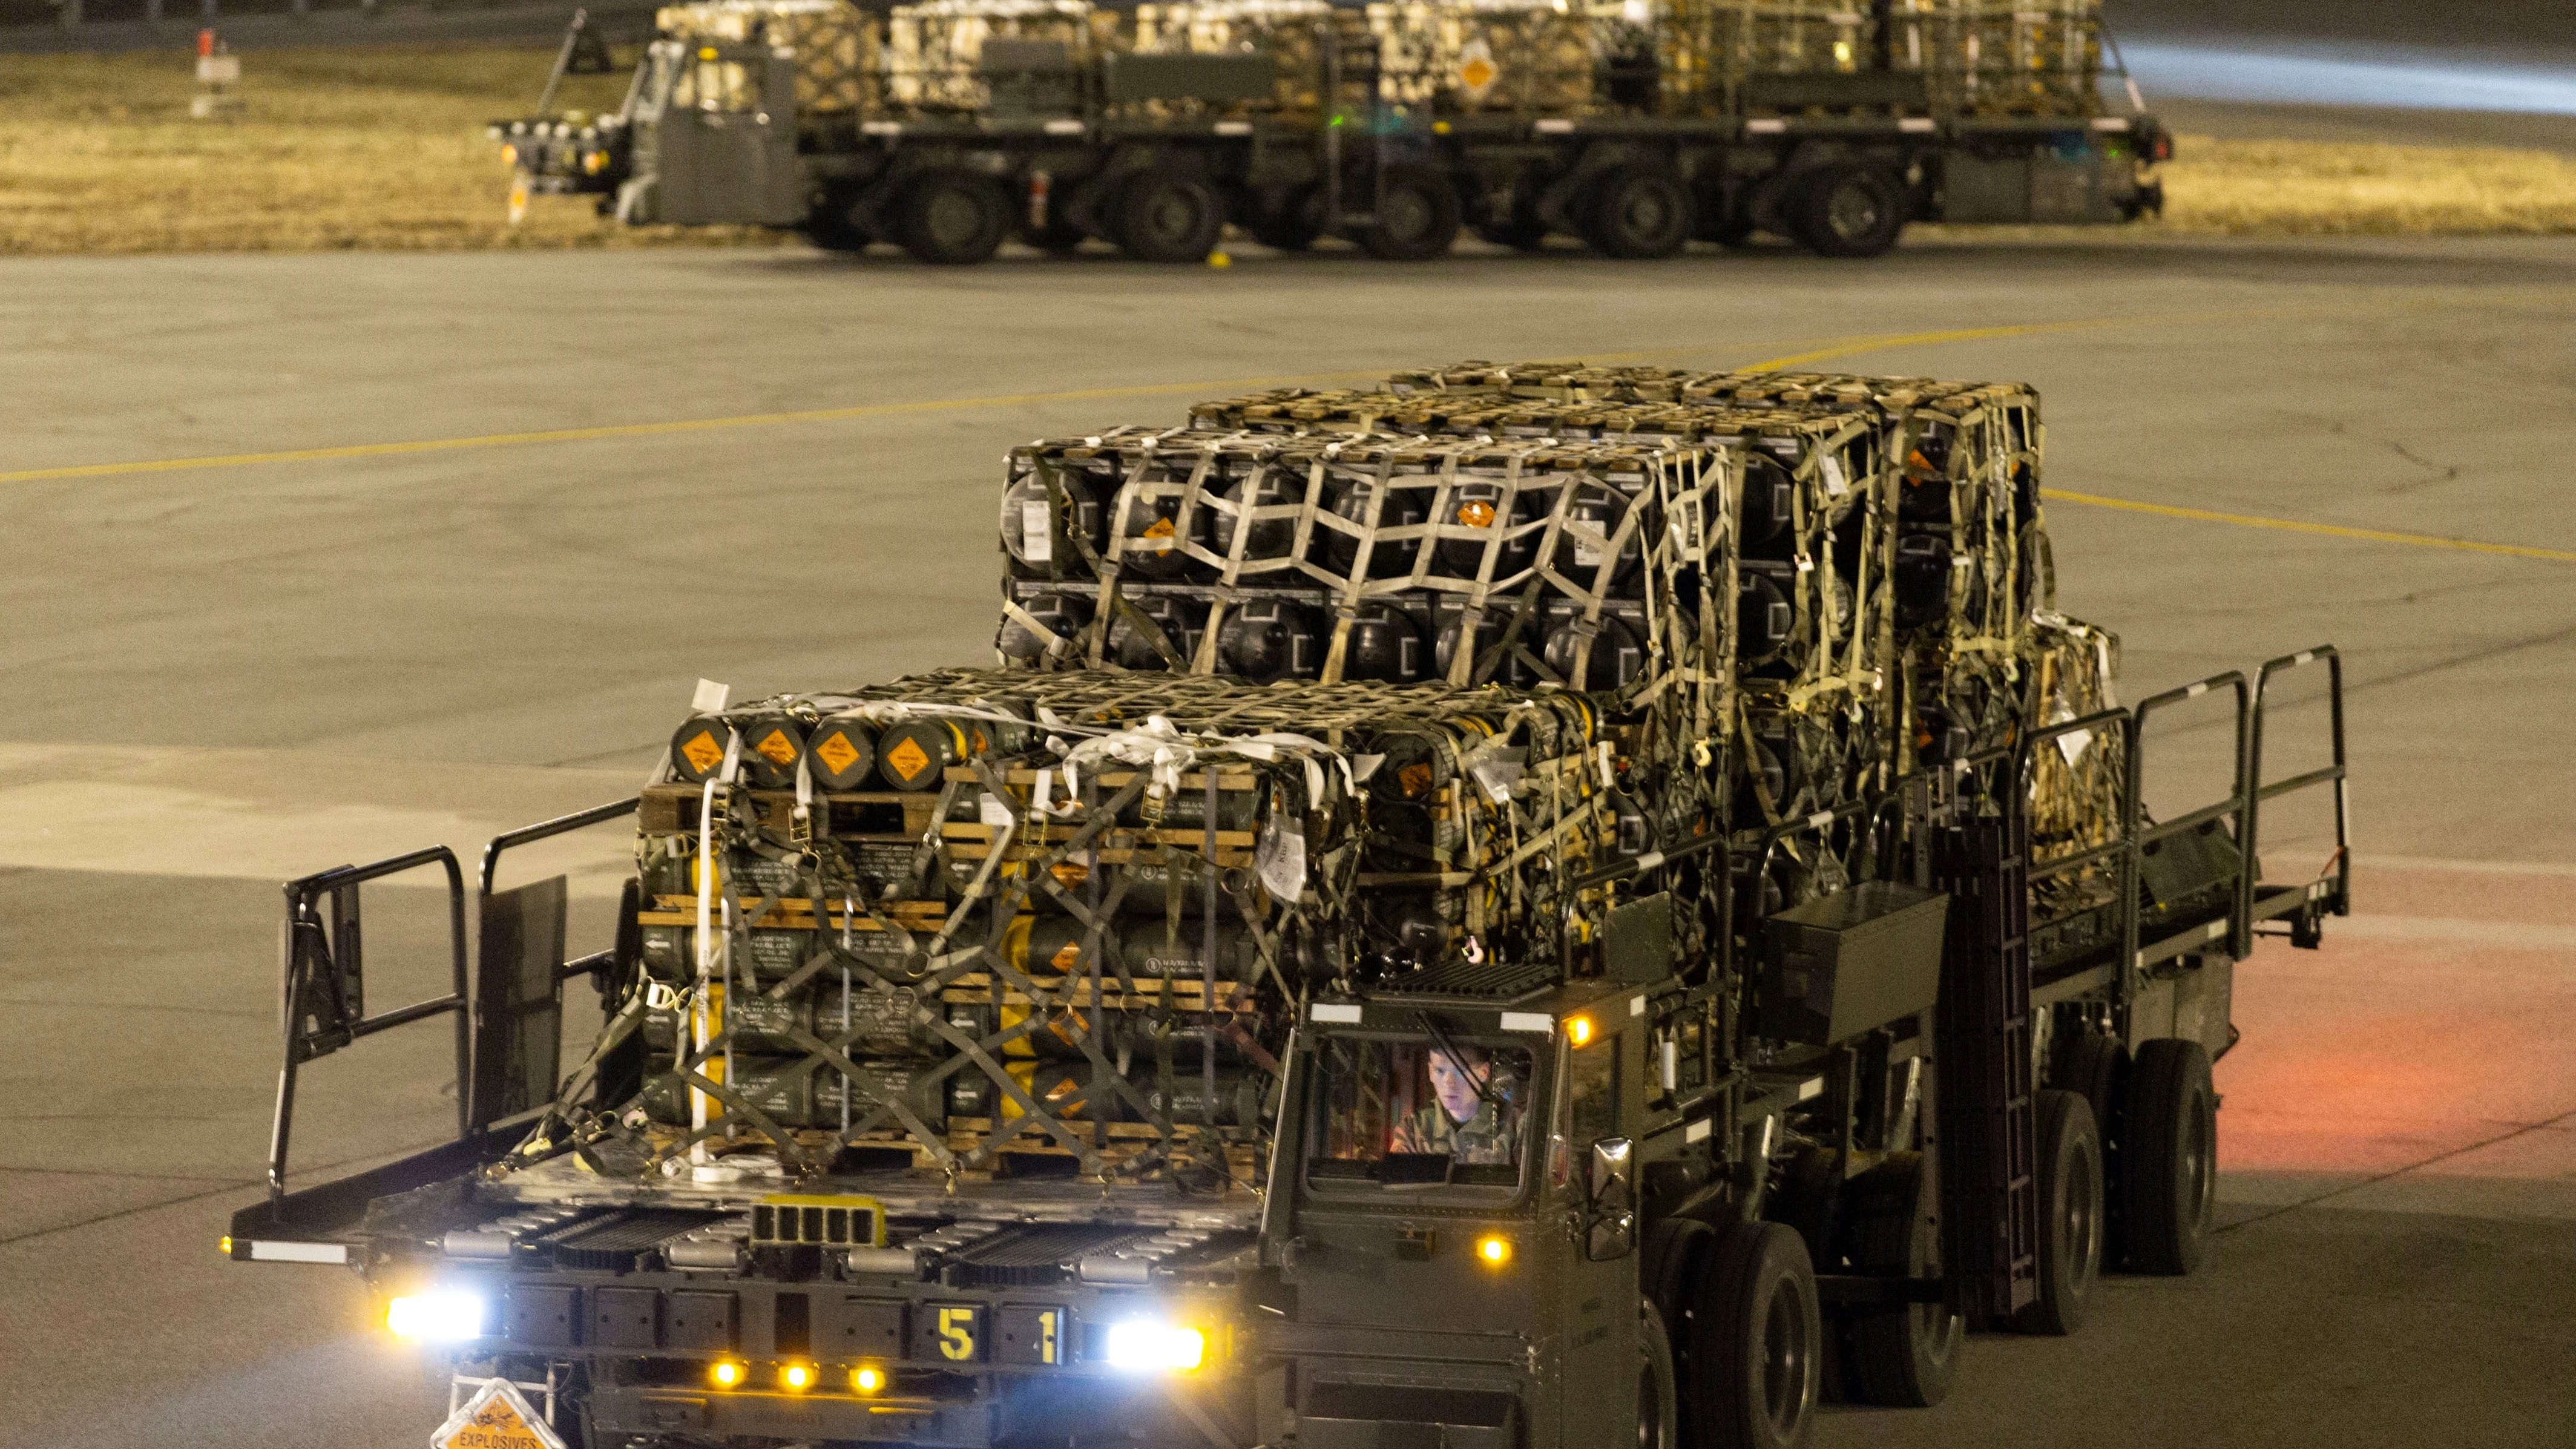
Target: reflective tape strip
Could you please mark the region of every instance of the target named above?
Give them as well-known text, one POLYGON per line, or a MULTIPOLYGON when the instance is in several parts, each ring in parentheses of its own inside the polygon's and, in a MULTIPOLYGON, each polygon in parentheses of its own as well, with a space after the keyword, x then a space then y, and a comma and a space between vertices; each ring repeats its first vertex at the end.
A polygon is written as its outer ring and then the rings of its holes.
POLYGON ((1251 134, 1253 129, 1251 123, 1244 121, 1217 121, 1213 128, 1214 134, 1222 136, 1246 136, 1251 134))
POLYGON ((1745 131, 1750 134, 1778 134, 1786 132, 1787 124, 1785 119, 1762 118, 1749 120, 1745 123, 1745 131))
POLYGON ((1825 1080, 1821 1075, 1801 1083, 1797 1090, 1795 1101, 1802 1103, 1821 1095, 1824 1090, 1825 1080))
POLYGON ((1635 861, 1635 869, 1640 873, 1655 869, 1665 861, 1665 855, 1659 851, 1651 851, 1638 856, 1635 861))
POLYGON ((2313 661, 2317 655, 2312 651, 2302 651, 2292 657, 2292 667, 2302 666, 2313 661))
POLYGON ((2091 124, 2096 130, 2110 131, 2125 131, 2130 129, 2130 120, 2124 117, 2096 117, 2091 124))
POLYGON ((1545 1013, 1505 1011, 1499 1014, 1499 1029, 1508 1032, 1529 1032, 1552 1034, 1555 1025, 1553 1017, 1545 1013))
POLYGON ((1536 134, 1569 134, 1576 128, 1573 120, 1560 118, 1538 119, 1532 127, 1536 134))
POLYGON ((2214 940, 2227 933, 2231 923, 2226 919, 2210 922, 2203 930, 2203 940, 2214 940))
POLYGON ((1630 999, 1630 1010, 1629 1014, 1633 1017, 1640 1017, 1645 1014, 1646 1006, 1645 998, 1641 995, 1630 999))
POLYGON ((1831 823, 1835 817, 1831 811, 1824 811, 1811 815, 1805 823, 1812 828, 1821 828, 1831 823))
POLYGON ((1364 1010, 1360 1005, 1330 1004, 1319 1003, 1310 1006, 1309 1020, 1316 1023, 1357 1024, 1363 1020, 1364 1010))
POLYGON ((2208 692, 2210 685, 2205 681, 2189 685, 2185 691, 2185 698, 2196 698, 2208 692))
POLYGON ((1080 135, 1084 133, 1084 123, 1077 119, 1052 119, 1044 123, 1044 133, 1050 135, 1080 135))
POLYGON ((346 1265, 348 1250, 345 1245, 286 1241, 254 1240, 249 1244, 249 1258, 256 1261, 346 1265))
POLYGON ((1706 1139, 1712 1134, 1713 1124, 1710 1119, 1702 1119, 1689 1123, 1685 1129, 1685 1143, 1695 1143, 1706 1139))
POLYGON ((903 129, 902 123, 883 121, 862 122, 862 132, 867 135, 891 137, 900 135, 903 129))
POLYGON ((1936 130, 1936 122, 1930 118, 1909 117, 1900 119, 1899 128, 1902 133, 1929 133, 1936 130))

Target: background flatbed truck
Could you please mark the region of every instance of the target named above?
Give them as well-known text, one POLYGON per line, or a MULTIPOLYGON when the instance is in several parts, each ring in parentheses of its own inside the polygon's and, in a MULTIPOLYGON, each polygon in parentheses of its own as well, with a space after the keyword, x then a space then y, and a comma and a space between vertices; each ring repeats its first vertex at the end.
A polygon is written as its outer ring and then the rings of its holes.
POLYGON ((1446 254, 1461 228, 1524 251, 1568 235, 1613 258, 1671 257, 1694 239, 1739 246, 1758 231, 1785 237, 1825 256, 1868 257, 1889 251, 1908 222, 2105 225, 2163 210, 2153 165, 2172 156, 2172 138, 2150 114, 1985 115, 1936 104, 1919 75, 1772 76, 1724 112, 1432 113, 1384 103, 1374 48, 1325 49, 1324 114, 1249 106, 1274 84, 1268 56, 1114 53, 1078 64, 1062 47, 994 41, 977 72, 995 100, 982 112, 857 114, 800 112, 797 55, 765 45, 664 39, 648 46, 620 112, 598 119, 517 118, 490 127, 529 190, 599 196, 602 210, 632 224, 796 226, 829 249, 893 242, 924 262, 979 263, 1012 236, 1056 254, 1101 239, 1144 261, 1198 262, 1216 248, 1229 221, 1270 246, 1300 251, 1322 236, 1349 238, 1382 259, 1419 260, 1446 254))
POLYGON ((1200 1197, 1063 1180, 925 1183, 900 1172, 750 1209, 748 1239, 718 1230, 743 1208, 719 1189, 613 1184, 563 1156, 506 1184, 481 1169, 506 1155, 554 1082, 563 983, 632 967, 633 898, 614 946, 566 961, 562 879, 494 889, 508 850, 632 814, 631 799, 499 837, 485 849, 475 890, 443 846, 287 885, 287 1033, 268 1199, 237 1214, 225 1248, 235 1260, 342 1265, 362 1276, 401 1328, 459 1353, 458 1394, 505 1381, 573 1443, 844 1440, 976 1446, 1114 1431, 1158 1442, 1371 1449, 1390 1431, 1490 1449, 1542 1444, 1674 1446, 1790 1445, 1805 1435, 1833 1333, 1844 1398, 1902 1405, 1941 1397, 1967 1324, 2057 1334, 2075 1329, 2100 1268, 2189 1272, 2211 1230, 2218 1109, 2208 1065, 2231 1046, 2231 972, 2265 933, 2308 947, 2350 903, 2340 658, 2326 647, 2067 722, 1768 833, 1696 839, 1601 870, 1597 884, 1720 857, 1744 880, 1802 832, 1884 831, 1886 876, 1771 918, 1742 974, 1674 960, 1665 896, 1641 895, 1612 917, 1601 978, 1552 985, 1453 961, 1389 990, 1313 997, 1290 1045, 1268 1195, 1200 1197), (287 1150, 299 1066, 382 1031, 448 1017, 456 1031, 461 1135, 455 1143, 348 1179, 288 1191, 287 1150), (1340 1108, 1396 1062, 1472 1055, 1525 1069, 1527 1124, 1508 1169, 1344 1160, 1327 1151, 1340 1108), (366 1012, 357 892, 364 882, 427 867, 447 875, 454 989, 394 1011, 366 1012), (2119 828, 2083 852, 2034 862, 2023 811, 2036 753, 2074 737, 2129 747, 2119 828), (2141 804, 2149 726, 2178 709, 2232 705, 2232 768, 2224 798, 2153 824, 2141 804), (2299 884, 2264 881, 2255 852, 2267 804, 2316 786, 2332 790, 2336 845, 2325 876, 2299 884), (2284 675, 2325 669, 2332 762, 2280 779, 2265 766, 2267 712, 2284 675), (2122 888, 2083 917, 2034 918, 2043 880, 2103 868, 2122 888), (848 1267, 840 1279, 798 1269, 826 1250, 848 1267), (1749 1055, 1755 1031, 1786 1048, 1749 1055))

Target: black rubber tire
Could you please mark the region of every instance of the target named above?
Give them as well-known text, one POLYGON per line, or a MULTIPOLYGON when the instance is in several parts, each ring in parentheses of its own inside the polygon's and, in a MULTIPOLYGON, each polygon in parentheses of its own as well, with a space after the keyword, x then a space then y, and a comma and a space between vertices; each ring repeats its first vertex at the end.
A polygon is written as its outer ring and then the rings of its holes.
POLYGON ((1418 166, 1396 165, 1385 168, 1379 193, 1377 221, 1360 233, 1361 246, 1377 259, 1396 261, 1422 261, 1438 257, 1450 251, 1460 228, 1460 201, 1448 178, 1435 171, 1418 166))
POLYGON ((2035 1105, 2040 1223, 2037 1256, 2039 1297, 2014 1316, 2011 1327, 2022 1333, 2063 1336, 2079 1328, 2102 1267, 2107 1218, 2101 1143, 2089 1101, 2077 1091, 2047 1088, 2038 1093, 2035 1105))
POLYGON ((1880 256, 1895 246, 1907 219, 1906 199, 1898 184, 1881 170, 1863 165, 1822 169, 1804 183, 1796 198, 1793 216, 1799 240, 1817 255, 1840 258, 1862 258, 1880 256))
POLYGON ((1309 249, 1322 233, 1322 197, 1319 191, 1309 187, 1282 199, 1274 209, 1254 222, 1248 230, 1256 242, 1280 251, 1299 252, 1309 249))
POLYGON ((1827 1241, 1841 1184, 1840 1169, 1834 1151, 1810 1145, 1800 1150, 1782 1170, 1777 1186, 1773 1188, 1764 1210, 1766 1216, 1797 1231, 1808 1250, 1811 1264, 1822 1264, 1830 1271, 1839 1258, 1832 1244, 1827 1241))
POLYGON ((1658 167, 1632 166, 1609 171, 1592 185, 1585 204, 1585 239, 1596 251, 1621 259, 1659 259, 1677 254, 1688 241, 1694 217, 1690 194, 1678 179, 1658 167))
MULTIPOLYGON (((1949 1303, 1927 1303, 1849 1312, 1838 1323, 1837 1361, 1844 1395, 1854 1402, 1895 1407, 1929 1407, 1942 1402, 1955 1376, 1964 1338, 1964 1319, 1949 1303)), ((1940 1274, 1940 1229, 1922 1154, 1896 1153, 1846 1186, 1844 1239, 1855 1270, 1868 1274, 1926 1277, 1940 1274)))
POLYGON ((1811 1261, 1797 1232, 1779 1223, 1728 1224, 1707 1257, 1695 1308, 1689 1351, 1692 1449, 1791 1449, 1805 1440, 1815 1416, 1822 1371, 1822 1320, 1811 1261))
POLYGON ((2207 1054, 2199 1042, 2165 1037, 2141 1044, 2129 1075, 2122 1144, 2123 1266, 2136 1273, 2186 1275, 2199 1265, 2214 1223, 2217 1146, 2216 1098, 2207 1054))
POLYGON ((1686 1342, 1696 1283, 1707 1253, 1716 1240, 1716 1229, 1697 1219, 1668 1216, 1657 1221, 1647 1232, 1642 1245, 1640 1283, 1649 1301, 1657 1307, 1677 1349, 1686 1342))
POLYGON ((1678 1380, 1672 1344, 1661 1314, 1653 1303, 1641 1301, 1639 1330, 1638 1449, 1680 1449, 1678 1380))
POLYGON ((897 205, 896 239, 916 260, 937 265, 970 265, 988 260, 1008 236, 1012 226, 1008 197, 998 180, 980 173, 955 168, 928 172, 908 185, 897 205))
MULTIPOLYGON (((2122 1092, 2129 1064, 2125 1046, 2106 1033, 2089 1029, 2062 1037, 2055 1047, 2045 1085, 2073 1092, 2085 1098, 2093 1113, 2096 1132, 2106 1142, 2115 1137, 2122 1092)), ((2111 1177, 2106 1159, 2106 1179, 2111 1177)))
POLYGON ((1117 221, 1113 231, 1121 248, 1138 260, 1161 263, 1192 263, 1204 261, 1221 239, 1225 222, 1224 203, 1214 190, 1197 177, 1173 171, 1149 170, 1132 177, 1121 186, 1117 199, 1117 221))

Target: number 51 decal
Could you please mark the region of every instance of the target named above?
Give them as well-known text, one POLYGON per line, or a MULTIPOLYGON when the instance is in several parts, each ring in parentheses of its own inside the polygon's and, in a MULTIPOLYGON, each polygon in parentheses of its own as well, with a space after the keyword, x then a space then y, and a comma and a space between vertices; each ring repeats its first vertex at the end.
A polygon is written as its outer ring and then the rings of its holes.
POLYGON ((982 1308, 970 1304, 932 1307, 932 1346, 937 1357, 952 1362, 970 1362, 980 1358, 982 1350, 982 1308))

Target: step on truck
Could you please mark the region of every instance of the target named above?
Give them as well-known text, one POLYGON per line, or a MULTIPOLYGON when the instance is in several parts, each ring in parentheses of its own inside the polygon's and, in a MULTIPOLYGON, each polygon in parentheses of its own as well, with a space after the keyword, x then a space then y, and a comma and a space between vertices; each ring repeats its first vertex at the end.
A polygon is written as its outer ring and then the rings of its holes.
POLYGON ((284 1056, 266 1198, 236 1214, 225 1248, 236 1261, 339 1266, 362 1281, 379 1323, 441 1356, 453 1388, 437 1443, 1030 1445, 1107 1439, 1219 1449, 1799 1444, 1822 1398, 1916 1406, 1942 1398, 1973 1329, 2074 1332, 2104 1271, 2189 1273, 2208 1247, 2234 969, 2264 934, 2309 947, 2349 902, 2339 655, 2317 648, 2119 705, 2114 637, 2059 612, 2041 501, 2038 397, 2014 384, 1472 363, 1412 370, 1371 389, 1214 399, 1179 426, 1115 428, 1013 448, 1003 485, 996 663, 740 703, 705 683, 640 794, 495 838, 473 868, 440 845, 286 885, 284 1056), (299 1090, 383 1032, 453 1031, 459 1132, 452 1143, 337 1181, 289 1176, 299 1090), (451 987, 402 1006, 370 993, 363 887, 418 870, 444 877, 451 987), (526 846, 593 829, 633 836, 613 940, 568 949, 566 878, 522 880, 526 846), (2257 863, 2263 823, 2300 794, 2332 807, 2325 870, 2284 883, 2257 863), (2179 737, 2223 779, 2214 798, 2148 805, 2150 748, 2179 737), (567 1032, 568 989, 596 990, 601 1030, 567 1032), (2272 766, 2294 718, 2314 769, 2272 766), (2326 708, 2274 718, 2302 678, 2326 708))
POLYGON ((507 119, 489 127, 515 171, 514 216, 530 194, 586 194, 622 223, 796 227, 828 249, 894 244, 925 262, 979 263, 1011 238, 1058 255, 1102 241, 1142 261, 1200 262, 1231 226, 1275 249, 1343 237, 1382 259, 1419 260, 1445 254, 1463 226, 1489 242, 1533 252, 1569 236, 1612 258, 1665 258, 1695 240, 1732 247, 1769 233, 1831 257, 1883 254, 1909 222, 2113 224, 2160 212, 2171 139, 2128 87, 2125 109, 2104 105, 2103 83, 2125 77, 2094 0, 2003 8, 1960 0, 1861 0, 1842 8, 1767 0, 1413 0, 1340 9, 1317 0, 1216 0, 1111 11, 1070 0, 940 0, 876 15, 836 0, 719 0, 665 9, 616 113, 507 119))

